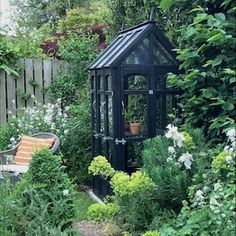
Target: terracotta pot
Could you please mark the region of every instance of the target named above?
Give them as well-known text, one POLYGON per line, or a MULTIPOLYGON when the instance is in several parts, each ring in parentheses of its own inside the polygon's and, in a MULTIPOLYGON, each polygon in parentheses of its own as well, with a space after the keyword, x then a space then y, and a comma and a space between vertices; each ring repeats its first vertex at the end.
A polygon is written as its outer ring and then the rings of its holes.
POLYGON ((128 122, 124 122, 124 130, 126 131, 130 131, 130 123, 128 122))
POLYGON ((140 134, 141 128, 141 123, 130 123, 130 132, 135 135, 136 135, 140 134))

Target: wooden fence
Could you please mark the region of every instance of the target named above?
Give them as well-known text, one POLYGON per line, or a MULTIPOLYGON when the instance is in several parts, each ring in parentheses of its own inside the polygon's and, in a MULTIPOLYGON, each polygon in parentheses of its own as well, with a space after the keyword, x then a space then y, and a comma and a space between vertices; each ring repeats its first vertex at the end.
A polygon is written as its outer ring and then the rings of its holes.
POLYGON ((68 63, 64 61, 58 60, 42 60, 22 59, 17 62, 17 64, 20 68, 19 77, 12 76, 8 75, 4 71, 0 71, 0 125, 4 123, 11 117, 16 115, 19 108, 26 107, 31 107, 35 105, 34 98, 35 96, 36 101, 45 104, 48 100, 46 89, 51 82, 55 79, 60 72, 64 74, 68 74, 68 63))

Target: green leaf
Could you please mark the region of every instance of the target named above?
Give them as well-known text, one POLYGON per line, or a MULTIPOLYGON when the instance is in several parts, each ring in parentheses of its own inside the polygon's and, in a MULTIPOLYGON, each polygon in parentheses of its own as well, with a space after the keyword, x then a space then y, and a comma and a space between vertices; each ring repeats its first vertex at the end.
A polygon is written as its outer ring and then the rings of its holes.
POLYGON ((209 104, 209 106, 217 106, 222 105, 226 102, 224 100, 217 98, 218 100, 215 102, 209 104))
POLYGON ((203 89, 202 92, 203 90, 203 97, 207 98, 211 98, 213 96, 217 93, 217 90, 215 88, 211 87, 207 89, 203 89))
POLYGON ((226 19, 225 15, 222 13, 217 13, 216 12, 215 17, 220 20, 225 21, 226 19))
POLYGON ((5 65, 1 65, 0 68, 0 69, 4 69, 2 70, 7 71, 5 72, 9 75, 13 74, 11 75, 19 76, 19 75, 16 70, 13 69, 4 64, 5 65))
POLYGON ((194 22, 190 25, 195 25, 200 23, 206 20, 208 20, 209 16, 209 15, 205 13, 201 13, 196 15, 198 16, 194 18, 194 22))
POLYGON ((230 84, 235 83, 236 81, 236 77, 232 77, 231 79, 230 77, 230 84))
POLYGON ((224 73, 230 75, 236 75, 236 71, 233 70, 229 68, 227 68, 223 70, 224 73))
POLYGON ((160 7, 164 10, 169 10, 176 1, 174 0, 162 0, 160 3, 160 7))
POLYGON ((230 102, 226 101, 228 102, 225 102, 222 106, 223 109, 227 111, 232 111, 234 109, 234 105, 230 102))
POLYGON ((217 33, 217 34, 209 38, 209 39, 206 41, 211 42, 219 41, 226 38, 225 37, 222 33, 217 33))

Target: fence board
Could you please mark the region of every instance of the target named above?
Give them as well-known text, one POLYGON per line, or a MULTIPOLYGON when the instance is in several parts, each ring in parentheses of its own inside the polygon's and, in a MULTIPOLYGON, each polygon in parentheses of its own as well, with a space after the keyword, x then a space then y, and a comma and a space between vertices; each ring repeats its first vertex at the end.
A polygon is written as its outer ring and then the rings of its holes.
POLYGON ((54 78, 55 80, 59 72, 66 74, 68 73, 68 69, 69 67, 67 62, 58 60, 42 60, 22 59, 16 62, 22 68, 19 72, 19 77, 15 78, 6 74, 4 71, 0 71, 0 124, 5 123, 10 116, 15 115, 20 114, 20 110, 25 107, 31 107, 35 105, 34 99, 30 98, 24 100, 22 95, 27 94, 33 95, 36 97, 37 101, 44 104, 48 102, 48 98, 47 94, 46 89, 50 84, 54 78), (12 115, 7 113, 12 112, 12 115), (16 102, 11 102, 14 100, 16 102))
POLYGON ((36 101, 40 103, 43 103, 43 90, 42 92, 43 84, 43 79, 42 64, 42 60, 34 60, 34 73, 35 89, 35 93, 36 101))
POLYGON ((6 112, 7 114, 6 107, 6 94, 5 77, 5 73, 4 71, 0 71, 0 124, 2 124, 6 122, 6 112))
MULTIPOLYGON (((25 62, 25 75, 27 79, 26 82, 25 86, 26 90, 26 94, 28 94, 32 96, 33 94, 34 96, 34 88, 31 83, 31 80, 32 82, 34 75, 33 77, 34 72, 33 61, 32 59, 26 59, 25 62)), ((27 107, 32 107, 34 104, 34 99, 33 101, 32 97, 29 97, 26 101, 27 107)))
POLYGON ((52 70, 53 76, 53 80, 55 80, 60 72, 61 70, 60 66, 61 67, 59 60, 54 60, 52 64, 52 66, 53 72, 52 70))
POLYGON ((25 107, 25 100, 21 98, 20 94, 24 93, 25 91, 25 78, 24 74, 25 72, 25 68, 24 63, 25 63, 24 59, 18 61, 18 64, 20 67, 19 77, 17 79, 16 77, 16 82, 17 92, 16 90, 17 98, 17 110, 21 107, 25 107))
POLYGON ((15 82, 15 78, 12 76, 8 75, 6 76, 7 88, 7 113, 8 119, 16 115, 16 93, 15 82))
POLYGON ((43 87, 44 93, 44 102, 47 103, 48 101, 47 91, 46 90, 47 88, 50 84, 52 80, 52 65, 51 61, 48 61, 44 60, 43 63, 43 76, 44 80, 43 85, 44 83, 43 87))

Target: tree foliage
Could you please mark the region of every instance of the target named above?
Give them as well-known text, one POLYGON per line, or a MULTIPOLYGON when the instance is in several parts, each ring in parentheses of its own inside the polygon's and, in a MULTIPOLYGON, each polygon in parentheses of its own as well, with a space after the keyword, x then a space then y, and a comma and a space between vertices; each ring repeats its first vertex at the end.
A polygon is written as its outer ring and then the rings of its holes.
POLYGON ((15 13, 16 19, 20 27, 33 28, 38 28, 44 24, 47 23, 54 27, 59 19, 64 16, 69 9, 71 9, 77 5, 83 5, 85 1, 79 0, 39 0, 41 1, 35 0, 11 0, 12 5, 15 7, 15 13))

